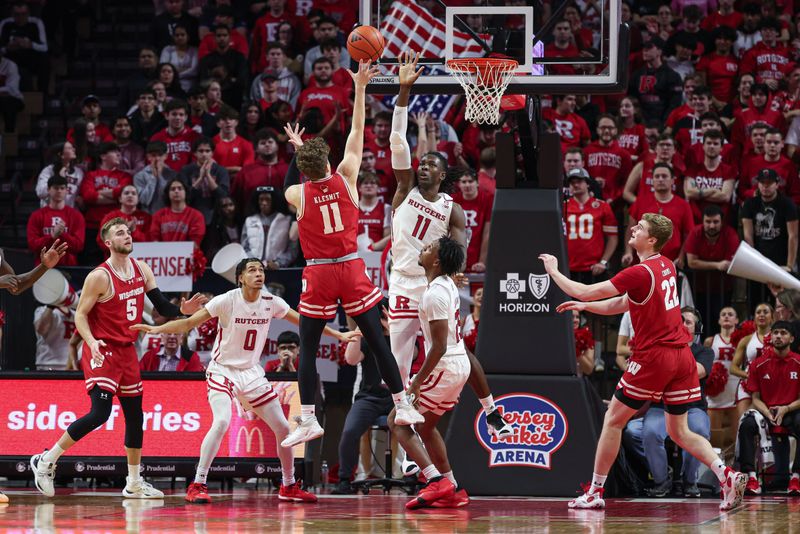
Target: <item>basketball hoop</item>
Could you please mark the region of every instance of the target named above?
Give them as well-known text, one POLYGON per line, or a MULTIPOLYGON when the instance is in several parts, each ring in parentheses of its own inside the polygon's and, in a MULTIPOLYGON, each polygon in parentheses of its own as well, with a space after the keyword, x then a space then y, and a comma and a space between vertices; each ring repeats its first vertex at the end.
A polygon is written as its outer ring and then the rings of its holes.
POLYGON ((518 62, 512 59, 490 58, 461 58, 448 60, 446 64, 450 74, 456 78, 464 90, 466 97, 466 120, 475 123, 498 124, 500 112, 500 101, 514 73, 518 67, 518 62))

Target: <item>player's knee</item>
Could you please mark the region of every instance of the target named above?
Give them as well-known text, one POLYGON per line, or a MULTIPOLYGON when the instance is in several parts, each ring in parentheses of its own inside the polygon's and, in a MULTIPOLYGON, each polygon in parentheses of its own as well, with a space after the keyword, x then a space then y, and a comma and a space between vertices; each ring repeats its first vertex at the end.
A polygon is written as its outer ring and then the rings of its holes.
POLYGON ((211 431, 217 433, 224 434, 228 430, 231 420, 231 414, 219 416, 215 415, 211 427, 211 431))

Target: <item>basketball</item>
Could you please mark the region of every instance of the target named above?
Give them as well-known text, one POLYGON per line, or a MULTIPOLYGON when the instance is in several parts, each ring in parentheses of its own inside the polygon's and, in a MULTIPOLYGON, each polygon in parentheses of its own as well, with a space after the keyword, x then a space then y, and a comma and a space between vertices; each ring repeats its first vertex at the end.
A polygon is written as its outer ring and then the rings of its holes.
POLYGON ((363 61, 370 60, 374 62, 380 58, 383 52, 385 44, 384 38, 378 30, 374 26, 357 26, 349 35, 347 41, 347 49, 351 58, 356 61, 363 61))

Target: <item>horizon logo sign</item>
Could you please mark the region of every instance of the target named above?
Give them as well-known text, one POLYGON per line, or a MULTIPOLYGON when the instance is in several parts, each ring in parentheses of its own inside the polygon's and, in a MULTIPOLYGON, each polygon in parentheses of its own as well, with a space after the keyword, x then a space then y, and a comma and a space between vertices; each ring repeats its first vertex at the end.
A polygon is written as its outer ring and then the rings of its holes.
POLYGON ((501 315, 529 315, 550 313, 551 305, 547 298, 550 287, 550 278, 548 274, 527 273, 527 278, 519 272, 508 272, 499 283, 499 291, 497 307, 497 312, 501 315))

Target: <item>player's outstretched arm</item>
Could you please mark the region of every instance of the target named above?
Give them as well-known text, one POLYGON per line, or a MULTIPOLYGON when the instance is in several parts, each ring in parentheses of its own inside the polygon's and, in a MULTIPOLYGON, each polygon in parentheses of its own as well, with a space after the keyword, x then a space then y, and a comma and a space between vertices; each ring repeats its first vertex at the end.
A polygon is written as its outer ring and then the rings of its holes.
POLYGON ((357 179, 362 160, 363 152, 365 113, 365 93, 366 87, 371 79, 379 73, 378 68, 369 61, 361 61, 357 73, 348 71, 353 79, 355 88, 354 95, 353 113, 350 133, 347 139, 344 156, 337 170, 348 182, 353 189, 357 191, 357 179))
POLYGON ((616 296, 620 293, 609 280, 589 285, 573 281, 558 270, 558 259, 549 254, 542 254, 538 257, 543 261, 545 269, 555 283, 570 297, 584 301, 594 301, 608 298, 616 296))
POLYGON ((172 318, 182 315, 190 315, 201 309, 204 304, 210 300, 204 295, 198 292, 188 300, 182 297, 180 306, 176 306, 165 297, 157 286, 154 275, 149 265, 141 260, 136 260, 145 278, 145 290, 148 297, 151 301, 158 312, 165 317, 172 318))
MULTIPOLYGON (((324 329, 324 334, 334 338, 341 342, 350 343, 359 341, 362 336, 361 332, 357 330, 355 331, 340 332, 326 325, 324 329)), ((297 311, 290 308, 284 318, 292 324, 299 325, 300 317, 297 311)))
POLYGON ((415 175, 412 165, 411 152, 407 140, 408 106, 411 88, 422 72, 422 68, 417 69, 419 54, 406 51, 399 56, 400 65, 398 75, 400 87, 397 101, 394 109, 390 139, 392 166, 398 185, 392 204, 395 209, 403 202, 409 191, 413 188, 415 181, 415 175))
POLYGON ((201 308, 191 316, 186 318, 170 321, 159 326, 155 326, 144 324, 131 325, 130 329, 136 331, 140 331, 151 334, 171 333, 184 334, 188 332, 205 322, 211 319, 211 315, 205 308, 201 308))
POLYGON ((17 275, 7 261, 3 258, 0 264, 0 289, 6 288, 12 294, 17 295, 32 287, 35 282, 48 270, 56 265, 64 255, 68 248, 68 244, 56 239, 49 248, 43 247, 40 252, 40 264, 30 271, 17 275))
POLYGON ((573 310, 584 311, 595 314, 602 315, 617 315, 629 310, 629 302, 626 294, 614 298, 592 302, 570 301, 565 302, 557 306, 556 310, 560 313, 573 310))

